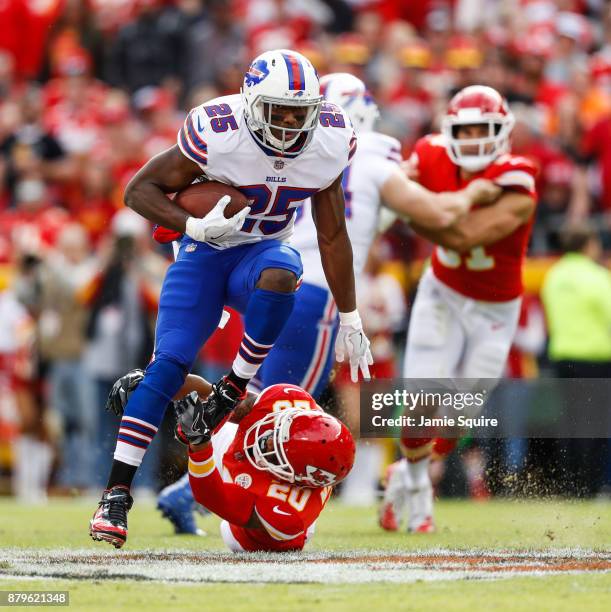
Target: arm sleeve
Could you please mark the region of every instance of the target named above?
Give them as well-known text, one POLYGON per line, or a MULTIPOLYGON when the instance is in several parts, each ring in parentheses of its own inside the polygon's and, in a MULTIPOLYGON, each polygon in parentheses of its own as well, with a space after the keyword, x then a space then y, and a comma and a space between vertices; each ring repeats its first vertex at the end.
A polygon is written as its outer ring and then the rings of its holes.
POLYGON ((204 450, 189 454, 188 468, 190 484, 196 501, 221 518, 237 526, 246 526, 252 516, 255 506, 256 496, 243 488, 237 485, 223 481, 216 467, 212 452, 212 444, 204 450))
POLYGON ((182 153, 188 158, 195 163, 205 172, 207 167, 208 151, 204 126, 202 119, 197 108, 191 110, 177 136, 177 143, 182 153))
POLYGON ((393 172, 397 170, 398 166, 397 162, 378 156, 372 157, 367 163, 367 172, 376 186, 377 190, 381 190, 384 185, 393 172))
POLYGON ((522 193, 536 199, 537 195, 536 188, 536 178, 538 171, 537 167, 529 160, 522 158, 517 158, 509 163, 503 164, 497 169, 495 169, 490 177, 486 176, 502 188, 522 193))

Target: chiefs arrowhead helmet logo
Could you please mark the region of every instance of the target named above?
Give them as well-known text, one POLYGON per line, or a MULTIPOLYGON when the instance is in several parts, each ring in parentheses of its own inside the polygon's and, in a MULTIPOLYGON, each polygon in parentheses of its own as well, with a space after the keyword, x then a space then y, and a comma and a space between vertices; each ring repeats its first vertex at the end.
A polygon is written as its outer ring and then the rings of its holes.
POLYGON ((308 465, 306 467, 306 475, 308 480, 314 484, 318 486, 329 486, 333 485, 336 479, 336 475, 330 472, 326 471, 314 466, 308 465))

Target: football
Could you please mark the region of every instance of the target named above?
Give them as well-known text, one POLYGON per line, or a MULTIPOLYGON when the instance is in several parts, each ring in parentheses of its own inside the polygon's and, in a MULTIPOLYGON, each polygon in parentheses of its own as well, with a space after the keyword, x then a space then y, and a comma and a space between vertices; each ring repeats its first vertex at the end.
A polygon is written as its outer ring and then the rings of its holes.
POLYGON ((192 184, 177 193, 174 199, 175 203, 193 216, 199 218, 205 217, 214 207, 217 203, 219 199, 225 195, 229 195, 231 200, 224 212, 225 218, 230 218, 244 208, 249 205, 248 199, 239 191, 235 188, 220 182, 213 181, 192 184))

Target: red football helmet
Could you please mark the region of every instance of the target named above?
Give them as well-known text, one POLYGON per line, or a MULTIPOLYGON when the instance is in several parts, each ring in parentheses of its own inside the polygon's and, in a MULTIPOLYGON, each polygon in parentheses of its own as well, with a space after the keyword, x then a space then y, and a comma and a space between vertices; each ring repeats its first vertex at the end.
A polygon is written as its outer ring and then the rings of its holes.
POLYGON ((251 464, 258 469, 268 472, 281 479, 301 486, 312 487, 333 486, 346 477, 353 465, 355 453, 355 443, 349 430, 341 421, 321 410, 311 396, 301 389, 291 385, 275 385, 261 394, 276 404, 271 412, 254 423, 247 431, 244 438, 244 450, 251 464), (295 407, 287 407, 290 402, 295 407))
POLYGON ((465 87, 455 95, 450 102, 446 114, 442 119, 441 130, 445 137, 447 151, 450 158, 454 163, 470 172, 477 172, 483 170, 499 156, 509 150, 509 136, 515 124, 515 120, 504 98, 494 88, 478 85, 465 87), (457 126, 476 125, 482 124, 488 127, 488 135, 481 138, 456 138, 457 126), (477 146, 477 153, 472 152, 477 146), (466 146, 467 152, 462 151, 466 146))
POLYGON ((287 383, 285 384, 275 384, 268 387, 259 393, 255 402, 255 406, 265 405, 270 407, 271 410, 276 411, 287 408, 321 409, 312 396, 299 386, 287 383))

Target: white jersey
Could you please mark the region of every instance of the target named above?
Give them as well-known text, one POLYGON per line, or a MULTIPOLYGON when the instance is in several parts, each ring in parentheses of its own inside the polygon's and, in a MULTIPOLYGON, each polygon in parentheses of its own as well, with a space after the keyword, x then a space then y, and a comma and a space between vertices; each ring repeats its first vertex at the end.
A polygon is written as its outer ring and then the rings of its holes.
POLYGON ((191 110, 178 134, 178 145, 183 154, 196 163, 210 180, 219 181, 236 187, 250 199, 252 209, 240 232, 213 246, 225 248, 267 239, 287 240, 292 235, 295 212, 307 198, 331 185, 349 163, 356 149, 356 138, 348 117, 340 107, 323 102, 320 117, 320 124, 315 130, 311 141, 302 152, 287 152, 281 157, 256 142, 246 125, 241 95, 231 95, 214 99, 191 110))
MULTIPOLYGON (((346 207, 346 221, 348 233, 352 244, 355 276, 359 274, 364 267, 371 244, 376 234, 381 203, 380 190, 401 159, 399 142, 395 138, 375 132, 366 132, 358 135, 358 148, 351 165, 344 173, 343 184, 346 207)), ((299 212, 291 245, 300 252, 304 269, 303 281, 323 288, 327 288, 318 248, 316 230, 311 213, 311 203, 309 199, 299 212)))

